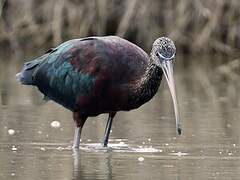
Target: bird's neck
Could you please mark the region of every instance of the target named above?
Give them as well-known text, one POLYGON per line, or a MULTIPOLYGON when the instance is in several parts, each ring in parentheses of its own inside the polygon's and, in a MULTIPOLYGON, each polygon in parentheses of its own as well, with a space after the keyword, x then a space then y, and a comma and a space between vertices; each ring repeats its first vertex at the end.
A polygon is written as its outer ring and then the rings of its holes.
POLYGON ((135 92, 131 99, 132 99, 132 102, 137 105, 141 105, 150 100, 156 93, 158 89, 162 78, 162 73, 163 75, 162 69, 154 64, 152 60, 150 60, 150 62, 148 66, 145 74, 138 82, 135 86, 135 92))

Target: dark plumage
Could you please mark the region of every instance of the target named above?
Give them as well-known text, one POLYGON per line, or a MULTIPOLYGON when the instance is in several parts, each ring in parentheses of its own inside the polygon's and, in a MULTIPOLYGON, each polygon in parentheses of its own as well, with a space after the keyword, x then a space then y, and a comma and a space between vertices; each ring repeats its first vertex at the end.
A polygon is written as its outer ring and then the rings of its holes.
POLYGON ((171 40, 166 38, 154 41, 157 47, 153 46, 151 57, 148 56, 142 49, 128 41, 115 36, 107 36, 105 37, 91 37, 71 40, 66 42, 55 48, 50 49, 42 56, 32 61, 25 63, 22 71, 17 76, 19 80, 22 84, 37 86, 42 93, 50 99, 62 105, 73 112, 73 117, 78 128, 75 133, 74 147, 78 147, 80 138, 81 129, 88 116, 95 116, 104 113, 109 113, 109 121, 106 128, 105 133, 104 145, 107 145, 108 138, 111 127, 112 120, 117 111, 126 111, 137 108, 151 99, 156 93, 161 81, 163 72, 162 68, 154 58, 159 55, 155 52, 161 53, 162 59, 172 60, 175 54, 175 47, 171 40))

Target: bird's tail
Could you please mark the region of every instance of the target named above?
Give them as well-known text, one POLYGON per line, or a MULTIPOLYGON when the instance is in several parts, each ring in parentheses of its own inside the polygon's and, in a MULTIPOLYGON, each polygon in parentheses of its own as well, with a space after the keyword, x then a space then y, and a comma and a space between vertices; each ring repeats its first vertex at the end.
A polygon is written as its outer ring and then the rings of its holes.
POLYGON ((41 63, 42 65, 42 63, 46 58, 46 54, 44 55, 43 56, 36 59, 35 60, 24 63, 22 70, 18 73, 16 75, 17 80, 22 84, 25 85, 34 85, 34 75, 38 68, 41 63))

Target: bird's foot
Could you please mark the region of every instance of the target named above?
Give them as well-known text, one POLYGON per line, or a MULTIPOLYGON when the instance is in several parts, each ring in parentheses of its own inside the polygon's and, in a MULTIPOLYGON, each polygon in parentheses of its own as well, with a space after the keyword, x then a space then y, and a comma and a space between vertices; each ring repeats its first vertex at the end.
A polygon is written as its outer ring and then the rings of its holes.
POLYGON ((108 146, 108 145, 104 143, 103 146, 105 148, 109 147, 108 146))
POLYGON ((77 146, 73 145, 72 148, 72 149, 77 150, 79 149, 79 146, 77 146))

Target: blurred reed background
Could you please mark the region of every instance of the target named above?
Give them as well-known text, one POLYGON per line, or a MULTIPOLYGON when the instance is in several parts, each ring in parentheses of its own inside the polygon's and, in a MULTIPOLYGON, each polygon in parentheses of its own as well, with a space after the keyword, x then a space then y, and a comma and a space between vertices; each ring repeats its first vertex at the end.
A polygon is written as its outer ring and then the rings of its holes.
POLYGON ((0 13, 1 17, 0 26, 0 45, 9 45, 15 50, 20 53, 26 49, 34 49, 55 46, 64 41, 69 39, 95 35, 117 35, 125 38, 137 44, 149 52, 154 39, 163 35, 171 37, 177 44, 179 52, 185 53, 221 53, 229 55, 237 53, 240 47, 240 0, 218 0, 216 1, 208 0, 119 0, 0 0, 0 13))

